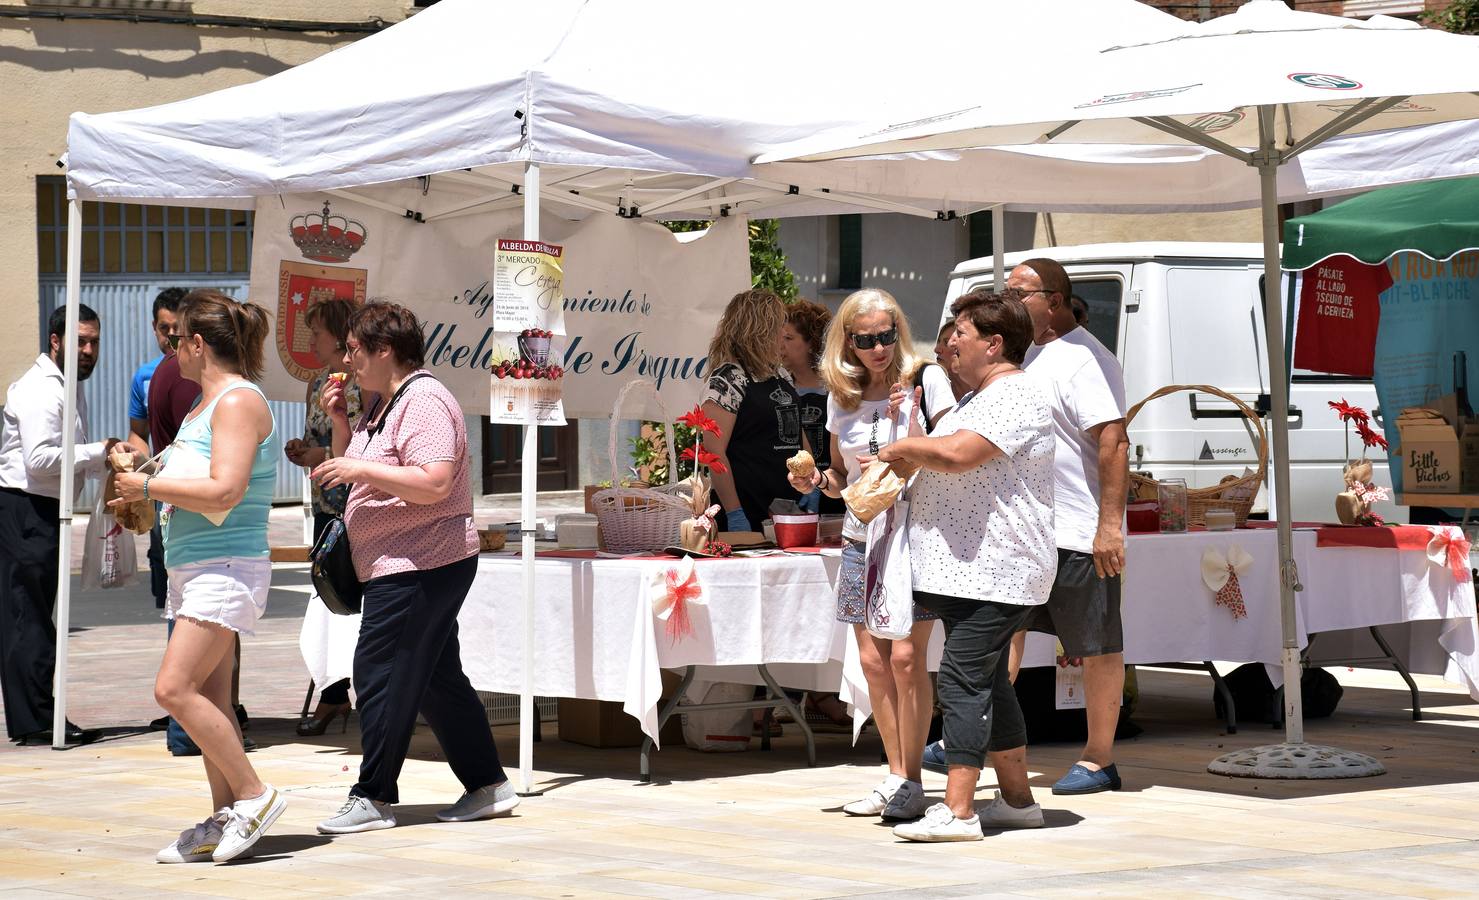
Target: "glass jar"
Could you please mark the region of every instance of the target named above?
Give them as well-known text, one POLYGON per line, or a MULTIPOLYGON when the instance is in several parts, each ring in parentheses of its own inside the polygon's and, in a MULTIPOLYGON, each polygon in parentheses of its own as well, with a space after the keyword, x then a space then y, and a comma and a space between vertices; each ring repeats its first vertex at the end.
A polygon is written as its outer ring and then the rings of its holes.
POLYGON ((1168 478, 1158 481, 1159 524, 1161 533, 1186 533, 1188 524, 1188 494, 1186 482, 1181 478, 1168 478))

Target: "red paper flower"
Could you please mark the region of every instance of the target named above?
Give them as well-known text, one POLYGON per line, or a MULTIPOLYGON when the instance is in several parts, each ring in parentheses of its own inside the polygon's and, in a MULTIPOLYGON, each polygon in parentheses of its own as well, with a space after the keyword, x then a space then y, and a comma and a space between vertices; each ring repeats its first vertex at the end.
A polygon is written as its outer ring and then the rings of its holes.
POLYGON ((1357 433, 1367 448, 1379 447, 1386 451, 1388 443, 1384 436, 1372 429, 1364 418, 1356 421, 1355 425, 1357 433))
POLYGON ((679 417, 677 421, 690 427, 719 437, 721 433, 717 422, 703 413, 701 406, 695 406, 693 410, 683 416, 679 417))
POLYGON ((1363 424, 1369 421, 1368 415, 1362 408, 1348 404, 1343 398, 1338 401, 1332 401, 1327 404, 1335 411, 1342 422, 1354 422, 1358 424, 1363 424))
POLYGON ((679 458, 693 462, 696 458, 697 464, 718 472, 727 473, 728 469, 722 462, 720 457, 700 446, 687 448, 681 451, 679 458))

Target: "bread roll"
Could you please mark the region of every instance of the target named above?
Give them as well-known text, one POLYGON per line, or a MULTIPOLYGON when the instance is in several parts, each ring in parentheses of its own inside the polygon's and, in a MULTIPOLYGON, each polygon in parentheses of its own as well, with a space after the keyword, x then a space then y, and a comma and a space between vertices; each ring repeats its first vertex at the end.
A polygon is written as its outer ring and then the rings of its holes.
POLYGON ((799 477, 810 478, 816 469, 815 461, 812 455, 808 451, 803 449, 786 461, 789 472, 793 475, 799 477))

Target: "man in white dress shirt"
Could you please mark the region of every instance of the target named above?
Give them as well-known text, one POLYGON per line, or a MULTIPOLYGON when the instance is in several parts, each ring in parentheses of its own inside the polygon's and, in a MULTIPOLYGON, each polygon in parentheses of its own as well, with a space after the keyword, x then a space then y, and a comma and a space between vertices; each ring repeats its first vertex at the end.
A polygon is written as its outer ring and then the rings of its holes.
MULTIPOLYGON (((0 431, 0 687, 3 693, 7 733, 14 742, 27 745, 51 745, 56 631, 53 621, 58 579, 59 518, 64 409, 65 307, 60 307, 49 319, 49 349, 7 392, 0 431)), ((85 425, 87 414, 80 383, 90 376, 98 360, 100 325, 96 312, 85 306, 79 308, 77 417, 72 425, 76 442, 74 460, 79 494, 83 475, 103 475, 107 455, 118 439, 88 443, 85 425)), ((68 723, 66 737, 68 743, 87 743, 99 738, 99 731, 81 729, 68 723)))

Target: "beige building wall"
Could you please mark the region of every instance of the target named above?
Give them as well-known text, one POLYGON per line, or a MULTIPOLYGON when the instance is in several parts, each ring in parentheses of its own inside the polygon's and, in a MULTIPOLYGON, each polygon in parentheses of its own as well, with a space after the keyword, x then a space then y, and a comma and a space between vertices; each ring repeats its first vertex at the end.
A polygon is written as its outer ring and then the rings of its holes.
MULTIPOLYGON (((96 113, 161 104, 260 79, 306 61, 366 35, 354 32, 293 32, 258 28, 34 18, 0 17, 0 205, 0 315, 8 326, 0 330, 0 391, 23 373, 40 347, 36 231, 36 176, 61 174, 55 162, 66 150, 67 119, 73 111, 96 113)), ((374 16, 390 23, 404 19, 411 9, 410 0, 339 0, 332 4, 278 0, 129 3, 125 0, 94 0, 65 6, 72 12, 131 10, 340 23, 368 22, 374 16)), ((0 0, 0 12, 46 10, 39 5, 0 0)))
POLYGON ((1230 212, 1120 215, 1104 214, 1055 214, 1051 216, 1052 235, 1050 240, 1047 217, 1039 216, 1032 246, 1039 247, 1142 241, 1257 241, 1262 240, 1259 209, 1249 209, 1230 212))

